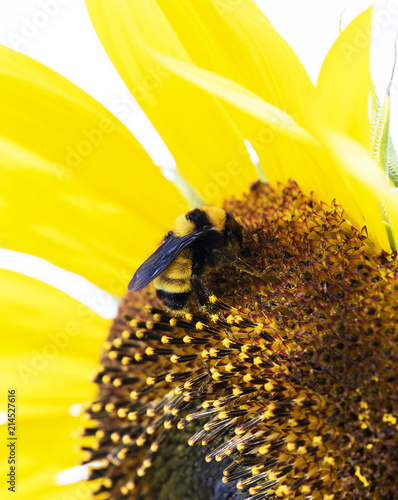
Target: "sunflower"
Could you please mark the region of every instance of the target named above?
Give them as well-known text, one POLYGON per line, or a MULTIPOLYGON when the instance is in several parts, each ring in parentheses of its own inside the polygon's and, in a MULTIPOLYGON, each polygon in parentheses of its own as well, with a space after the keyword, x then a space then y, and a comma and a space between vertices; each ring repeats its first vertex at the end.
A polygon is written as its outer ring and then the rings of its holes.
MULTIPOLYGON (((107 338, 108 322, 63 293, 28 277, 2 270, 2 299, 8 314, 3 316, 2 387, 17 391, 18 498, 87 498, 93 489, 100 498, 234 498, 240 490, 245 498, 392 498, 397 491, 396 297, 398 288, 395 246, 397 222, 394 157, 388 134, 388 100, 380 107, 369 77, 370 9, 361 14, 343 31, 325 59, 316 89, 293 52, 251 0, 169 2, 157 0, 141 2, 86 0, 91 20, 113 64, 168 146, 177 164, 174 184, 165 179, 138 142, 112 114, 64 78, 36 62, 2 46, 0 51, 1 85, 2 246, 35 255, 81 275, 111 294, 124 298, 107 338), (248 234, 244 253, 249 263, 263 277, 260 282, 225 265, 204 277, 212 286, 219 312, 210 317, 194 308, 183 318, 164 311, 151 286, 142 293, 124 295, 132 273, 170 228, 174 218, 199 202, 210 204, 222 206, 241 217, 248 234), (83 461, 93 464, 89 482, 56 486, 55 474, 79 462, 71 434, 83 417, 91 418, 83 426, 83 461), (82 418, 71 415, 71 405, 91 399, 82 418), (100 357, 101 364, 94 377, 99 391, 85 381, 100 357), (249 157, 247 140, 259 156, 255 165, 249 157)), ((4 449, 3 476, 11 472, 4 449)), ((10 427, 2 426, 3 438, 10 437, 10 427)), ((1 488, 4 494, 12 485, 12 479, 1 488)))

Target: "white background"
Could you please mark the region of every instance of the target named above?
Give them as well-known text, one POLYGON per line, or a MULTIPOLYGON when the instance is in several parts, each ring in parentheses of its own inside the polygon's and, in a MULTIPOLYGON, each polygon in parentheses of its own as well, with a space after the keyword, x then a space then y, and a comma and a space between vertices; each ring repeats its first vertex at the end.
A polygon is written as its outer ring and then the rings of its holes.
MULTIPOLYGON (((0 42, 41 62, 55 70, 89 93, 112 112, 122 95, 130 94, 106 55, 92 27, 83 0, 0 0, 0 42)), ((323 0, 257 0, 256 2, 296 52, 315 84, 324 57, 339 33, 339 22, 343 30, 355 16, 369 5, 369 1, 323 0)), ((111 317, 116 313, 115 304, 112 300, 98 302, 98 291, 85 281, 78 280, 73 274, 51 268, 37 260, 28 260, 8 251, 0 251, 0 267, 14 269, 50 282, 88 305, 105 317, 111 317)), ((393 69, 398 16, 398 0, 384 0, 377 3, 375 14, 377 22, 371 56, 371 70, 376 87, 382 99, 393 69)), ((156 164, 163 166, 173 166, 173 160, 167 149, 138 106, 123 121, 151 155, 156 164)), ((392 85, 392 136, 397 137, 396 113, 397 87, 392 85)))

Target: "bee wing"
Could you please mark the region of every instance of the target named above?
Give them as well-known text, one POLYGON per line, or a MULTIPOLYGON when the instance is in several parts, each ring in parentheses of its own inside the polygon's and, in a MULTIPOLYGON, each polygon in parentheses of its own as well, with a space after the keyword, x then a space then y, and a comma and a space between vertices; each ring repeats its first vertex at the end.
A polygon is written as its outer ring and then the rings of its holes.
POLYGON ((128 291, 137 291, 143 288, 161 274, 181 252, 185 248, 200 237, 203 233, 203 230, 199 230, 182 237, 179 237, 172 235, 162 243, 159 247, 138 269, 131 280, 128 286, 128 291))

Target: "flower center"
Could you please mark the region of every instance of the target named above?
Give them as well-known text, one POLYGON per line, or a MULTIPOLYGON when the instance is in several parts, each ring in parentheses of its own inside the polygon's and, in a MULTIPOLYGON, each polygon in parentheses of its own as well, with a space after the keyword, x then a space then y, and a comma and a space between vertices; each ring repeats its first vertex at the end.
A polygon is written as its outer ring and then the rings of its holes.
POLYGON ((384 253, 377 254, 365 231, 357 231, 345 220, 340 206, 327 206, 303 195, 293 182, 275 189, 257 182, 243 201, 228 201, 224 209, 240 217, 247 231, 241 257, 263 278, 243 273, 225 263, 209 271, 203 280, 218 299, 219 313, 209 317, 198 311, 193 301, 190 314, 180 316, 164 311, 151 284, 141 292, 129 293, 124 299, 105 345, 96 381, 99 386, 99 398, 85 411, 91 419, 85 431, 86 462, 102 460, 91 472, 105 498, 188 499, 218 498, 246 498, 254 500, 269 498, 321 499, 354 498, 391 498, 398 494, 398 390, 398 349, 396 323, 398 304, 397 255, 384 253))

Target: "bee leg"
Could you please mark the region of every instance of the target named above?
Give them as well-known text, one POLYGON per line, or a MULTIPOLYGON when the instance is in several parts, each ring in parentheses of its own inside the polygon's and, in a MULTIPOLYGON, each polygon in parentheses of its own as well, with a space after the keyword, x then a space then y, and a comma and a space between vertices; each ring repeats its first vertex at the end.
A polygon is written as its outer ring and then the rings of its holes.
POLYGON ((280 284, 281 280, 275 276, 266 274, 266 270, 260 273, 256 271, 243 260, 233 251, 228 249, 222 250, 215 250, 214 252, 218 255, 220 259, 234 266, 238 269, 257 278, 266 284, 270 282, 280 284))
POLYGON ((210 298, 212 294, 203 283, 194 273, 191 277, 192 288, 194 293, 196 303, 199 309, 204 312, 210 314, 214 313, 214 307, 211 302, 210 298))
POLYGON ((231 250, 225 249, 223 250, 214 250, 219 260, 226 262, 247 273, 253 275, 257 275, 259 274, 255 271, 233 251, 231 250))

